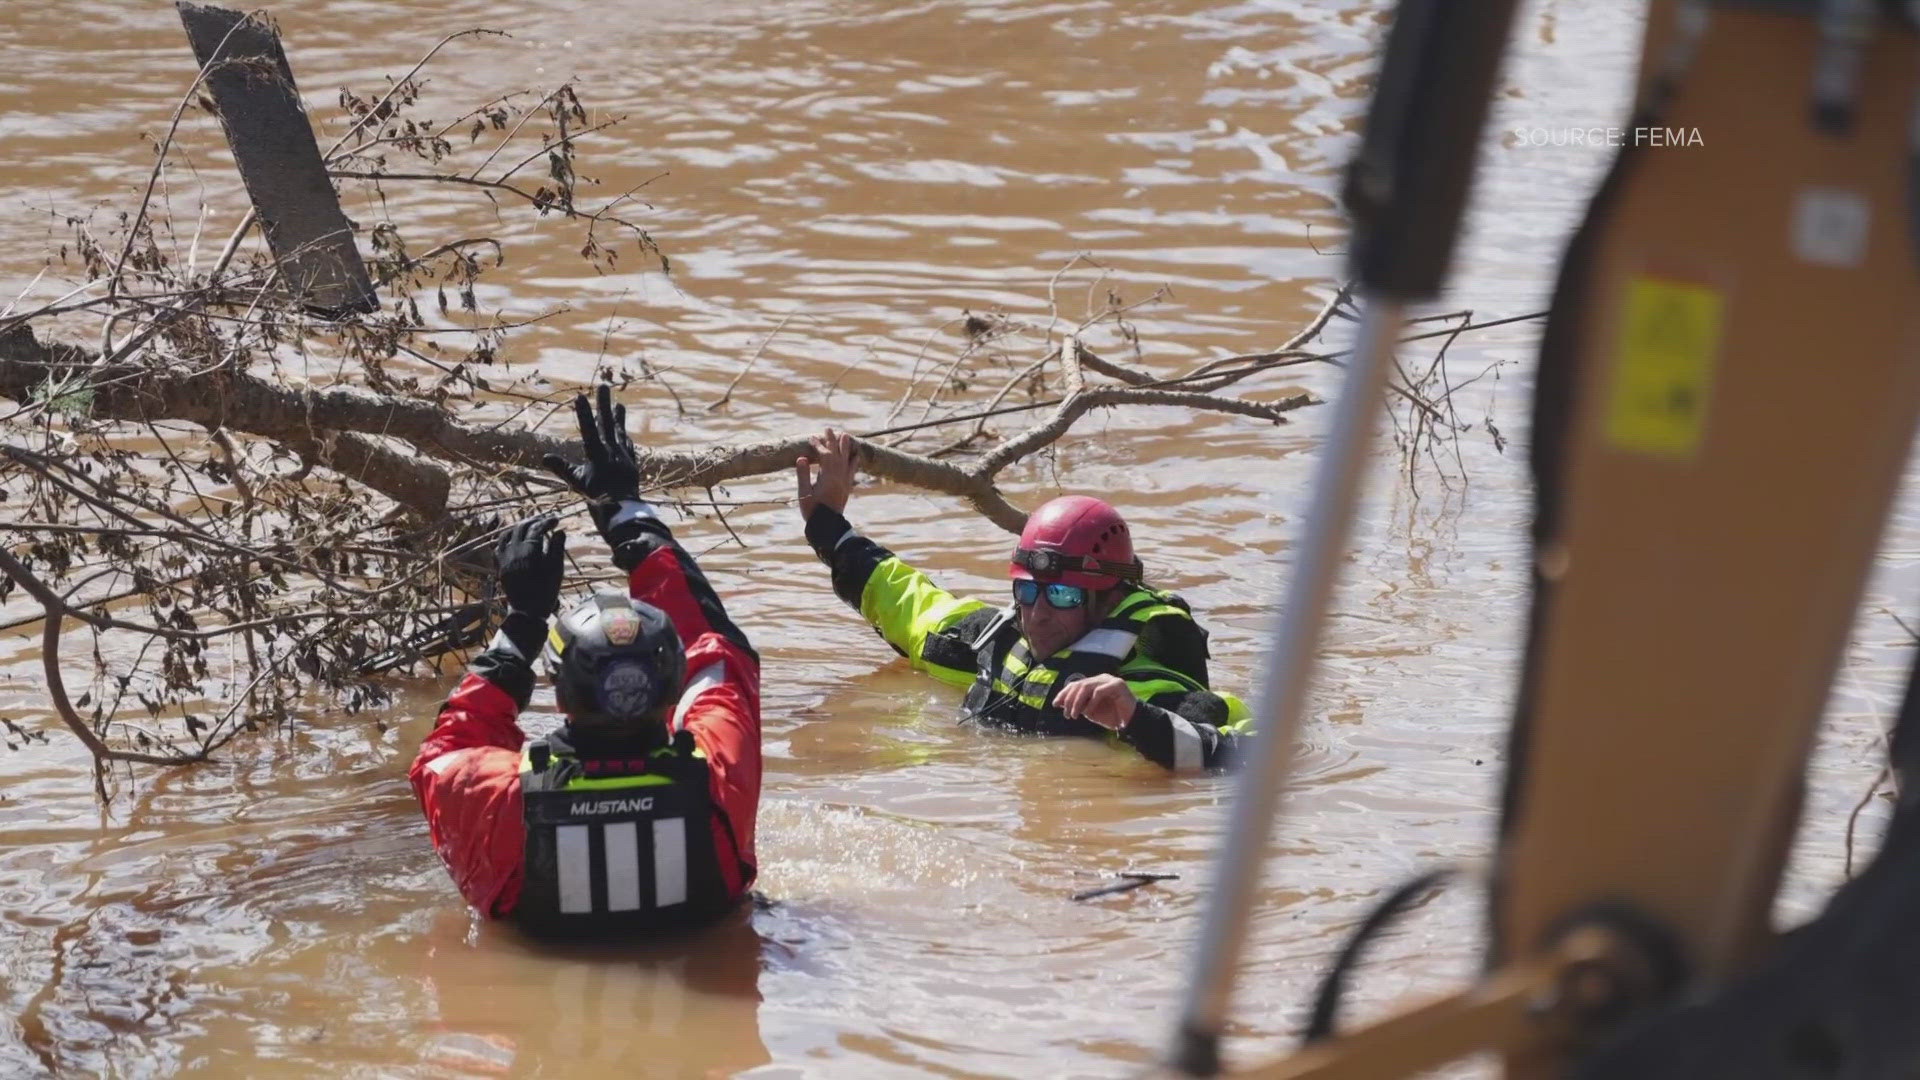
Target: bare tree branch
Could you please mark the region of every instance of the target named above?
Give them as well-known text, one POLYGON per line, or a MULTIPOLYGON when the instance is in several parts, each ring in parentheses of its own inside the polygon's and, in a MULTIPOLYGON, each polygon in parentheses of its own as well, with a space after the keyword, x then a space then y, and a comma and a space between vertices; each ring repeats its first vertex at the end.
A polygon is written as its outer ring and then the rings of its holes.
POLYGON ((1303 394, 1272 404, 1261 403, 1185 391, 1133 388, 1102 388, 1080 392, 1060 403, 1053 416, 1001 444, 982 458, 975 470, 980 477, 990 479, 1011 463, 1057 440, 1083 415, 1091 409, 1124 405, 1170 405, 1249 416, 1280 423, 1286 422, 1284 413, 1312 403, 1311 396, 1303 394))
POLYGON ((128 421, 185 420, 213 430, 223 427, 281 440, 300 455, 384 494, 427 523, 443 518, 451 483, 445 471, 354 432, 375 431, 405 417, 422 424, 431 413, 444 425, 454 424, 443 412, 423 402, 411 408, 346 389, 313 392, 278 386, 253 376, 225 371, 216 378, 222 393, 213 395, 205 379, 141 367, 96 364, 78 348, 42 345, 24 324, 0 334, 0 395, 24 401, 37 386, 81 379, 73 388, 91 388, 93 416, 128 421))
POLYGON ((67 693, 59 662, 62 615, 67 609, 65 602, 2 547, 0 547, 0 571, 40 602, 47 611, 42 638, 42 662, 48 695, 60 719, 93 755, 97 769, 106 762, 117 761, 161 765, 178 765, 204 760, 204 755, 186 754, 154 754, 110 748, 78 715, 67 693))

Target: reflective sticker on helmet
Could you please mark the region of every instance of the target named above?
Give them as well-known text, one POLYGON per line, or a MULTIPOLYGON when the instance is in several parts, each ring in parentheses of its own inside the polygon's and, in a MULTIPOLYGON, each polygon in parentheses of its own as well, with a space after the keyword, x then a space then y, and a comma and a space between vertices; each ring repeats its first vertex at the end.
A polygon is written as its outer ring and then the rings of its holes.
POLYGON ((604 633, 610 644, 617 646, 623 646, 631 644, 639 634, 640 622, 636 614, 629 609, 612 609, 605 612, 602 624, 604 633))
POLYGON ((654 681, 647 669, 638 663, 623 662, 612 665, 603 676, 601 686, 603 700, 609 712, 620 717, 638 717, 653 705, 654 681))

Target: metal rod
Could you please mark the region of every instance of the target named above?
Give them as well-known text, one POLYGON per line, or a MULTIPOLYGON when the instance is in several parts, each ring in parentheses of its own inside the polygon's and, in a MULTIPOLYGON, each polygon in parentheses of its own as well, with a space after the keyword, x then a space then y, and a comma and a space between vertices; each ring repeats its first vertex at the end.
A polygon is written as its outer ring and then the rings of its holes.
POLYGON ((1346 552, 1382 398, 1389 359, 1404 320, 1404 301, 1369 296, 1359 324, 1357 341, 1336 398, 1332 426, 1315 470, 1310 507, 1293 573, 1275 619, 1275 629, 1258 694, 1259 733, 1238 782, 1229 829, 1219 857, 1197 957, 1170 1066, 1195 1077, 1219 1073, 1218 1044, 1274 820, 1289 773, 1325 614, 1346 552))

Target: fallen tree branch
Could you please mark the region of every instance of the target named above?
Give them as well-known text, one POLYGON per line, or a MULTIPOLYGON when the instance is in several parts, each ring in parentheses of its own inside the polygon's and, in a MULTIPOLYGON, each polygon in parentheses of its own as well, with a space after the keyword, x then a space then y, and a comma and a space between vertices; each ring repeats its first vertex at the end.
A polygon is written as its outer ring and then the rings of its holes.
POLYGON ((412 408, 346 389, 314 392, 279 386, 252 375, 227 371, 200 376, 172 374, 140 365, 100 364, 78 347, 41 344, 24 324, 0 334, 0 395, 25 402, 37 387, 78 381, 73 388, 91 390, 90 414, 97 418, 130 421, 180 420, 200 424, 210 431, 225 428, 279 440, 301 456, 389 497, 426 523, 442 520, 452 482, 444 470, 395 451, 357 432, 382 430, 383 422, 409 417, 422 422, 430 412, 451 423, 443 412, 422 402, 412 408))
MULTIPOLYGON (((93 397, 92 416, 120 420, 182 420, 276 439, 331 470, 388 496, 426 525, 444 521, 451 480, 444 470, 376 443, 367 434, 403 441, 421 452, 443 458, 480 460, 537 469, 546 453, 571 453, 573 441, 518 427, 471 427, 458 421, 436 402, 392 398, 345 386, 319 390, 277 385, 247 374, 220 372, 218 396, 200 379, 138 373, 122 366, 94 366, 77 347, 43 345, 24 325, 0 335, 0 395, 22 400, 37 386, 83 373, 88 384, 109 388, 93 397)), ((688 453, 642 450, 639 461, 644 481, 653 488, 700 487, 788 469, 810 446, 802 437, 688 453)), ((919 454, 891 450, 873 457, 875 475, 963 498, 1004 528, 1018 532, 1025 517, 988 484, 976 483, 967 471, 919 454)), ((1269 418, 1262 407, 1244 414, 1269 418)), ((1173 399, 1135 403, 1191 403, 1173 399)), ((1094 391, 1096 408, 1107 391, 1094 391)))

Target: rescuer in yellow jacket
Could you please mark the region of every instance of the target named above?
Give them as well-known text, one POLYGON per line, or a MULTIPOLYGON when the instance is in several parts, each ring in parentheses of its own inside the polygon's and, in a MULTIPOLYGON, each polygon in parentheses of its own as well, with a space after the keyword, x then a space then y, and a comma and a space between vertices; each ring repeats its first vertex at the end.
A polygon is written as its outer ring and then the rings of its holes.
POLYGON ((814 455, 796 460, 799 503, 809 544, 831 569, 834 591, 916 668, 966 691, 962 718, 1030 733, 1088 735, 1123 743, 1171 770, 1192 771, 1230 767, 1251 727, 1242 701, 1208 688, 1206 636, 1181 597, 1146 587, 1126 523, 1109 504, 1086 496, 1064 496, 1032 512, 1010 562, 1011 603, 1002 608, 948 593, 882 546, 856 532, 843 514, 852 489, 857 450, 850 435, 830 430, 813 439, 814 455))

